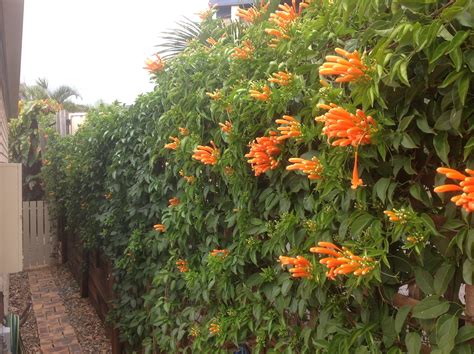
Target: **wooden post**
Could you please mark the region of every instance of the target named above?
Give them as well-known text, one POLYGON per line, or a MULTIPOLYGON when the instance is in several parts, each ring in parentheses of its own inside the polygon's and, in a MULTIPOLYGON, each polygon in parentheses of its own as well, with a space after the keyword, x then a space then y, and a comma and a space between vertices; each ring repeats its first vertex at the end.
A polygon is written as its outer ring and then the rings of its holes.
POLYGON ((2 324, 5 316, 4 301, 4 296, 3 292, 0 291, 0 324, 2 324))
POLYGON ((466 320, 466 324, 473 325, 474 325, 474 285, 470 285, 466 284, 465 289, 465 313, 468 318, 470 318, 470 320, 466 320))

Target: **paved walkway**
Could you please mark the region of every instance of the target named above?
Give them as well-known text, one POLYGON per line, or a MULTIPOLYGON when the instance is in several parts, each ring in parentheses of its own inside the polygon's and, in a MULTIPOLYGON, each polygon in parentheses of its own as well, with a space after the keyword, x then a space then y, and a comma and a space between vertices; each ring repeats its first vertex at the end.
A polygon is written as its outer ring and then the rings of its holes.
POLYGON ((36 318, 40 341, 41 349, 43 354, 55 353, 68 354, 82 353, 81 348, 73 328, 70 324, 68 320, 65 307, 60 297, 50 268, 43 268, 41 269, 28 272, 28 276, 30 287, 34 313, 36 318))

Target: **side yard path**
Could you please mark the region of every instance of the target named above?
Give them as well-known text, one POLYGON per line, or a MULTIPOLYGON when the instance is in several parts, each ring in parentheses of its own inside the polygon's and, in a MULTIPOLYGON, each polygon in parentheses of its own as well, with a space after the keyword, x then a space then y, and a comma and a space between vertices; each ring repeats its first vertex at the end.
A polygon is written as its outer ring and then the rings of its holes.
POLYGON ((19 314, 31 300, 32 309, 26 321, 21 327, 22 338, 28 353, 41 353, 45 354, 54 353, 74 354, 79 353, 95 353, 104 354, 111 353, 110 341, 106 338, 104 326, 87 298, 81 298, 79 294, 79 287, 65 265, 55 267, 48 267, 10 275, 10 311, 19 314))

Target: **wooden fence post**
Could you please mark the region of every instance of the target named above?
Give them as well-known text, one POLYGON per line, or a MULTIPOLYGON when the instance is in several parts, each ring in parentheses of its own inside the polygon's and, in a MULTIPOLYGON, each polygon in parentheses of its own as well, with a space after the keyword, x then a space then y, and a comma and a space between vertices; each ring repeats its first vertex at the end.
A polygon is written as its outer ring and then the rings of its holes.
POLYGON ((470 318, 470 320, 466 320, 466 324, 474 325, 474 285, 470 285, 466 284, 465 289, 465 313, 468 318, 470 318))

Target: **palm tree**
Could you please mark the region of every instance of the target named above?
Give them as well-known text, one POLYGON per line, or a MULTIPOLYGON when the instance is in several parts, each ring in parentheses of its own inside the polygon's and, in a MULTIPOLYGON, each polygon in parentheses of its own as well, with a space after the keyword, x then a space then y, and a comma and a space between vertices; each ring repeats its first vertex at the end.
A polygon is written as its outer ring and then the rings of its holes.
POLYGON ((46 99, 51 99, 61 104, 64 108, 70 112, 81 111, 88 110, 89 107, 84 105, 80 105, 70 101, 70 97, 81 98, 81 97, 77 90, 67 85, 62 85, 52 91, 49 87, 49 81, 45 78, 38 78, 35 85, 28 86, 25 82, 20 84, 20 99, 27 101, 46 99))

